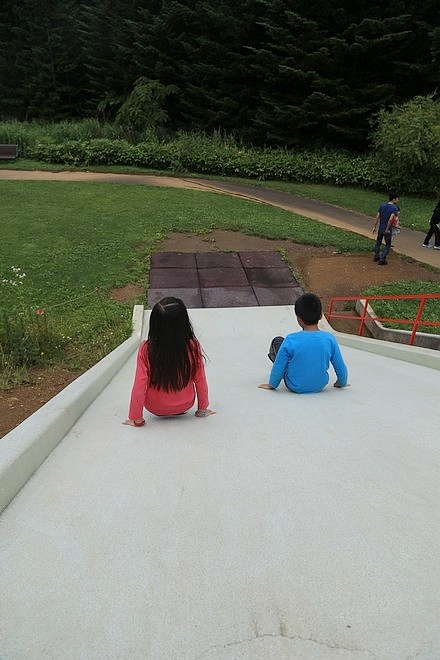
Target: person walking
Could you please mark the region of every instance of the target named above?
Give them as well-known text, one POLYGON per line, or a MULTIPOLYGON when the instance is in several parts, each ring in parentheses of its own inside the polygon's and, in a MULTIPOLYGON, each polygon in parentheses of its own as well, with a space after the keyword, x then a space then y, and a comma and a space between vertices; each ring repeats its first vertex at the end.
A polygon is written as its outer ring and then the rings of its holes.
POLYGON ((434 235, 434 249, 440 250, 440 231, 439 227, 440 219, 440 200, 434 209, 432 216, 430 220, 430 226, 425 238, 422 244, 425 247, 429 248, 433 247, 430 242, 431 237, 434 235))
POLYGON ((397 203, 400 200, 398 194, 393 192, 389 194, 388 201, 381 204, 378 210, 373 228, 373 233, 375 233, 377 228, 377 235, 374 253, 374 261, 381 265, 387 265, 387 257, 391 248, 391 238, 392 240, 391 228, 394 216, 398 214, 399 210, 397 203), (385 244, 383 250, 381 250, 383 240, 385 244))

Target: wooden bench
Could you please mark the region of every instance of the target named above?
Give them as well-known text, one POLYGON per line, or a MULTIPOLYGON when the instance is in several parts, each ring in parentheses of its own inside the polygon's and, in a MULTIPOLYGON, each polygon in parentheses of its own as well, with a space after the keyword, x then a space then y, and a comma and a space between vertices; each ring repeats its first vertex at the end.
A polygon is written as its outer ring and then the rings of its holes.
POLYGON ((12 160, 18 157, 18 145, 10 144, 0 144, 0 160, 12 160))

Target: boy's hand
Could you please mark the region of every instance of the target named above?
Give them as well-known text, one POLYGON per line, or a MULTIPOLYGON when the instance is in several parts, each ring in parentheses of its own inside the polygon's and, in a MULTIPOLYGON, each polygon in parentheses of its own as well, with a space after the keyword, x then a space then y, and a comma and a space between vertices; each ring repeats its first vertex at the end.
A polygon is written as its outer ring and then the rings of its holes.
POLYGON ((348 387, 351 385, 347 383, 345 386, 341 385, 337 380, 334 384, 335 389, 336 388, 341 388, 348 387))
POLYGON ((258 385, 258 388, 268 390, 273 390, 276 388, 274 388, 270 385, 271 384, 265 383, 258 385))

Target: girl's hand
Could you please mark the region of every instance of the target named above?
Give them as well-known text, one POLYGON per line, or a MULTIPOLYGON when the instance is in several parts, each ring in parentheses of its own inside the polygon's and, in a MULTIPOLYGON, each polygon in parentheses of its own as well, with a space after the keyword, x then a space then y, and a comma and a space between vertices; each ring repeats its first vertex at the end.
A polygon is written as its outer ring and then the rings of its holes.
POLYGON ((216 412, 209 409, 204 409, 206 410, 198 410, 195 412, 195 416, 200 418, 204 418, 213 414, 216 414, 216 412))
POLYGON ((272 390, 274 389, 271 385, 267 383, 263 383, 258 386, 258 388, 268 390, 272 390))
POLYGON ((142 419, 134 420, 127 419, 122 423, 125 425, 127 425, 135 427, 141 427, 145 425, 145 421, 142 417, 142 419))

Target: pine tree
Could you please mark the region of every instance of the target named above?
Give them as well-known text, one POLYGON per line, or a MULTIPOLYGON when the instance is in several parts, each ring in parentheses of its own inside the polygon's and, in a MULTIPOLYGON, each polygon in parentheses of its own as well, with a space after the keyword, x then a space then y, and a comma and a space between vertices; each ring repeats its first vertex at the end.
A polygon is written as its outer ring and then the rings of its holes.
POLYGON ((6 96, 2 104, 2 114, 8 114, 13 110, 16 117, 23 119, 31 119, 36 117, 50 119, 59 119, 75 114, 77 107, 81 100, 81 67, 75 25, 78 4, 73 0, 23 0, 19 6, 11 1, 9 8, 9 35, 6 48, 1 60, 0 67, 6 74, 2 81, 3 88, 13 87, 15 99, 6 96))

